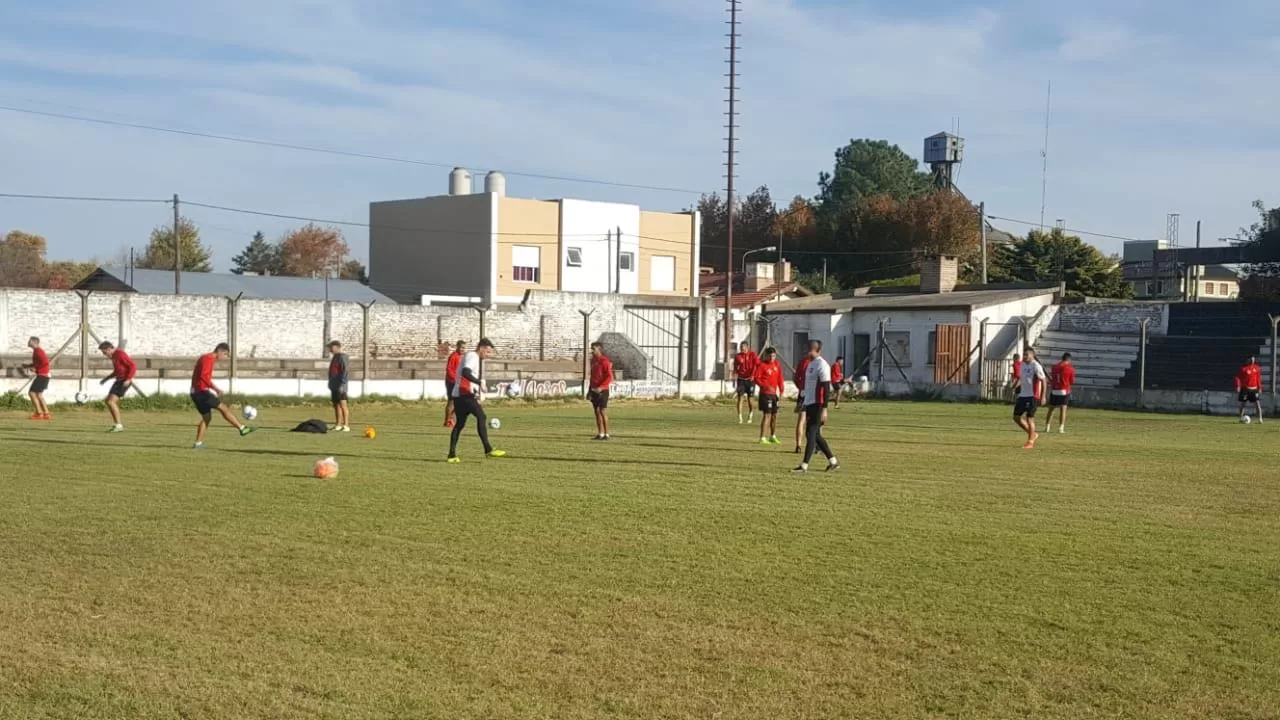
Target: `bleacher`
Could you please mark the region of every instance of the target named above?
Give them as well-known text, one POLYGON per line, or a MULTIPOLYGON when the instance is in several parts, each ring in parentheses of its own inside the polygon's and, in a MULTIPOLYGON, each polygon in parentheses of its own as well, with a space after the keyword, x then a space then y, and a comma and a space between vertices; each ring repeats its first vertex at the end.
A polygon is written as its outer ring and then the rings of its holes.
POLYGON ((1140 339, 1138 335, 1124 335, 1072 332, 1050 329, 1043 332, 1035 344, 1035 348, 1042 363, 1048 366, 1059 361, 1064 353, 1071 353, 1077 376, 1076 384, 1083 387, 1114 388, 1138 358, 1140 339))
MULTIPOLYGON (((1269 345, 1271 326, 1268 314, 1280 314, 1280 304, 1222 302, 1218 303, 1184 303, 1170 305, 1168 335, 1150 337, 1147 350, 1145 380, 1147 388, 1169 390, 1232 390, 1232 377, 1247 357, 1253 354, 1264 368, 1264 378, 1269 386, 1270 354, 1269 345)), ((1135 388, 1139 386, 1139 369, 1136 362, 1121 379, 1120 386, 1135 388)))

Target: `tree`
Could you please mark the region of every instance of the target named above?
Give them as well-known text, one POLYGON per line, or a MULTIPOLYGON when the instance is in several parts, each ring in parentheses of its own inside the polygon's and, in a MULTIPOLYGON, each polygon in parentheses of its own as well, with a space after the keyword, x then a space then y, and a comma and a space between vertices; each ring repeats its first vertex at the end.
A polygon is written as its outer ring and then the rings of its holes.
POLYGON ((818 270, 799 274, 796 278, 796 283, 813 292, 819 294, 839 292, 842 288, 842 285, 836 277, 828 273, 825 277, 821 270, 818 270))
MULTIPOLYGON (((775 222, 777 215, 777 210, 767 186, 761 186, 743 198, 739 198, 735 204, 733 267, 739 267, 743 252, 776 244, 775 222)), ((721 269, 726 267, 728 258, 728 203, 717 192, 701 197, 697 207, 701 215, 701 264, 721 269)))
POLYGON ((879 195, 885 195, 898 202, 904 202, 914 197, 928 193, 933 188, 931 174, 919 170, 919 162, 898 147, 883 140, 855 139, 835 152, 835 162, 832 172, 819 174, 819 223, 829 223, 860 200, 879 195))
POLYGON ((1098 250, 1076 236, 1067 235, 1060 229, 1056 228, 1046 234, 1033 230, 1024 238, 1016 239, 1013 243, 996 248, 989 262, 989 279, 995 283, 1022 282, 1065 282, 1067 295, 1073 297, 1132 298, 1132 287, 1124 281, 1118 258, 1105 256, 1098 250))
POLYGON ((282 274, 291 276, 310 277, 329 275, 337 275, 341 269, 349 250, 340 230, 330 227, 322 227, 313 223, 286 233, 279 243, 281 258, 282 274))
POLYGON ((903 249, 913 250, 916 258, 938 255, 949 255, 958 257, 964 264, 976 260, 980 250, 981 237, 977 209, 959 193, 938 191, 910 199, 899 208, 899 219, 902 225, 902 236, 903 249))
POLYGON ((1268 209, 1262 200, 1255 200, 1253 206, 1260 218, 1247 229, 1242 228, 1238 234, 1235 244, 1246 249, 1246 256, 1257 259, 1243 267, 1246 277, 1241 281, 1240 293, 1241 299, 1271 300, 1280 298, 1280 207, 1268 209))
MULTIPOLYGON (((189 219, 183 216, 179 222, 179 239, 181 251, 181 269, 186 272, 210 272, 212 268, 211 261, 212 255, 210 250, 200 242, 198 227, 189 219)), ((172 227, 162 225, 153 229, 147 246, 142 255, 135 263, 138 268, 148 269, 173 270, 175 263, 175 247, 172 227)))
POLYGON ((774 223, 774 233, 784 244, 784 252, 787 247, 806 247, 812 244, 815 237, 815 216, 814 207, 812 203, 800 196, 795 196, 786 209, 776 213, 774 223))
POLYGON ((69 290, 97 269, 100 263, 95 262, 55 261, 46 264, 46 273, 45 288, 56 290, 69 290))
POLYGON ((45 286, 45 256, 47 243, 44 237, 19 230, 12 230, 0 242, 0 286, 38 288, 45 286))
POLYGON ((251 241, 242 252, 232 258, 233 265, 232 273, 239 274, 252 273, 260 275, 280 275, 282 268, 282 259, 279 245, 268 242, 261 231, 255 233, 251 241))
POLYGON ((362 263, 355 259, 351 259, 344 262, 341 266, 339 274, 339 279, 350 280, 354 280, 367 285, 369 281, 366 268, 362 263))

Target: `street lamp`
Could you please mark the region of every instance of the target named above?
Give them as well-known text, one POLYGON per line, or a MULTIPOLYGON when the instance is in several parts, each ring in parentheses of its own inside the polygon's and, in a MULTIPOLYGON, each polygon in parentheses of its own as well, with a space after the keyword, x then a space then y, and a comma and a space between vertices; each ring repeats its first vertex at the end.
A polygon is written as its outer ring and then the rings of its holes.
POLYGON ((767 247, 757 248, 754 250, 749 250, 743 253, 742 254, 742 274, 747 275, 747 256, 753 253, 772 252, 776 251, 779 247, 776 245, 771 245, 767 247))

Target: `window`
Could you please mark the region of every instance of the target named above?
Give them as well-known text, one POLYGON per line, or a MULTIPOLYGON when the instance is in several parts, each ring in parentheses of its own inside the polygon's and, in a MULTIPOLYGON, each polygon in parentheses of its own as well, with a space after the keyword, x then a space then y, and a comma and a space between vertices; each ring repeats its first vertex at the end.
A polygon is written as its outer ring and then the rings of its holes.
POLYGON ((634 254, 631 252, 623 252, 619 254, 619 269, 625 271, 634 271, 634 254))
POLYGON ((1205 284, 1205 294, 1210 296, 1214 294, 1214 290, 1215 284, 1211 282, 1205 284))
POLYGON ((1229 295, 1228 287, 1226 283, 1219 283, 1218 287, 1219 289, 1219 295, 1224 296, 1229 295))
POLYGON ((903 367, 911 367, 910 339, 911 335, 909 331, 884 332, 884 341, 886 353, 885 362, 886 368, 894 368, 896 359, 896 366, 903 367))
POLYGON ((512 246, 512 278, 515 282, 536 284, 540 282, 540 260, 541 248, 534 246, 518 246, 512 246))
POLYGON ((675 282, 676 264, 674 256, 653 256, 651 260, 649 286, 651 292, 675 292, 675 282))
POLYGON ((937 335, 936 331, 929 331, 927 338, 927 365, 935 365, 936 361, 937 347, 937 335))
POLYGON ((583 262, 582 257, 582 252, 580 248, 571 247, 567 249, 567 266, 572 267, 582 267, 583 262))
POLYGON ((852 358, 846 364, 846 374, 850 375, 857 374, 870 374, 870 368, 863 366, 868 364, 871 354, 872 343, 870 334, 860 333, 853 335, 853 349, 852 358))

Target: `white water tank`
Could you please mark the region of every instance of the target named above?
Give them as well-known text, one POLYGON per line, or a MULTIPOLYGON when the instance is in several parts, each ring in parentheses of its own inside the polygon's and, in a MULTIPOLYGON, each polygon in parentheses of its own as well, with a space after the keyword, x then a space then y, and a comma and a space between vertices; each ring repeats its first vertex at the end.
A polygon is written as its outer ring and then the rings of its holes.
POLYGON ((506 192, 506 182, 505 177, 500 171, 490 171, 485 178, 485 192, 494 194, 500 196, 505 196, 506 192))
POLYGON ((466 170, 462 168, 456 168, 451 171, 449 178, 449 195, 467 195, 471 194, 471 174, 466 170))

